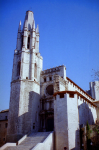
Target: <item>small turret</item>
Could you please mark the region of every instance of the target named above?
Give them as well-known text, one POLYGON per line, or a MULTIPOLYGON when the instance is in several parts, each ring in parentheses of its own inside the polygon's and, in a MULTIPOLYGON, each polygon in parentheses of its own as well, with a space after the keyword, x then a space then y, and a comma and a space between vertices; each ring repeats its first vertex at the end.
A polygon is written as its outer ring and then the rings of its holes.
POLYGON ((21 32, 21 21, 20 19, 19 25, 18 32, 21 32))
POLYGON ((39 28, 37 24, 36 33, 36 52, 39 52, 39 28))
POLYGON ((35 20, 33 23, 33 30, 35 30, 35 20))
POLYGON ((16 48, 17 50, 21 50, 21 20, 19 23, 17 38, 17 43, 16 48))
POLYGON ((23 41, 23 47, 27 49, 27 21, 26 19, 24 26, 24 30, 23 41))
POLYGON ((31 44, 31 48, 33 48, 34 50, 35 46, 35 21, 33 21, 32 28, 32 37, 31 44))

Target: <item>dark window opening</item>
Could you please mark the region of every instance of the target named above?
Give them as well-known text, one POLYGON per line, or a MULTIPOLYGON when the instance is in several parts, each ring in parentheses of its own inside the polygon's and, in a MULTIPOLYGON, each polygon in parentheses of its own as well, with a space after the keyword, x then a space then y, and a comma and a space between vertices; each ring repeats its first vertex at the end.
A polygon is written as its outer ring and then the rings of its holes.
POLYGON ((27 48, 29 49, 30 47, 30 36, 28 36, 27 48))
POLYGON ((44 119, 42 119, 42 128, 44 125, 44 119))
POLYGON ((5 120, 7 120, 7 116, 5 116, 5 120))
POLYGON ((64 93, 60 93, 60 98, 64 98, 64 93))
POLYGON ((17 67, 17 76, 20 76, 20 68, 21 64, 22 63, 18 62, 17 67))
POLYGON ((3 141, 5 141, 5 138, 3 138, 3 141))
POLYGON ((69 94, 70 99, 71 98, 74 98, 74 94, 69 94))
POLYGON ((8 124, 9 123, 5 123, 5 128, 7 128, 8 124))
POLYGON ((1 128, 1 123, 0 126, 1 128))
POLYGON ((52 102, 50 100, 49 104, 49 108, 52 108, 52 102))
POLYGON ((46 82, 46 78, 44 78, 44 82, 46 82))
POLYGON ((35 123, 33 123, 33 129, 35 129, 35 123))
POLYGON ((42 110, 44 110, 44 102, 42 102, 42 110))
POLYGON ((52 77, 49 77, 49 81, 52 81, 52 77))
POLYGON ((34 67, 34 77, 37 78, 37 64, 35 62, 34 67))
POLYGON ((28 79, 28 77, 25 78, 28 79))

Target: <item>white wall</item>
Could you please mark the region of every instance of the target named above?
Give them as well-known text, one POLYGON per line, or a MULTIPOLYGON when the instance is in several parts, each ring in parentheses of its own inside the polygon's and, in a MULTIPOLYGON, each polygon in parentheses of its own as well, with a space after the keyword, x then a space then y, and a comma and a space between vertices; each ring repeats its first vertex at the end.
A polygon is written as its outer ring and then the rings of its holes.
POLYGON ((65 148, 63 147, 68 147, 68 123, 67 108, 67 101, 66 94, 64 98, 60 98, 60 95, 56 95, 56 99, 54 101, 54 123, 55 139, 55 149, 58 150, 62 150, 65 148))
POLYGON ((39 143, 31 150, 54 150, 54 132, 53 132, 51 133, 50 133, 48 137, 45 139, 43 143, 39 143))
POLYGON ((68 93, 67 95, 66 93, 67 99, 67 107, 68 121, 68 140, 69 144, 68 149, 70 150, 74 148, 77 150, 79 150, 80 146, 80 142, 79 129, 79 122, 78 109, 77 98, 77 94, 74 95, 74 98, 70 98, 68 93))
POLYGON ((97 118, 96 107, 90 106, 91 105, 84 100, 81 100, 80 95, 78 100, 78 94, 76 93, 75 93, 73 98, 70 97, 71 92, 69 92, 63 95, 65 96, 62 98, 60 98, 61 94, 60 92, 57 96, 56 94, 56 99, 54 101, 54 122, 55 136, 55 140, 56 150, 63 150, 64 147, 67 147, 68 150, 74 149, 79 150, 80 148, 80 136, 79 132, 80 126, 81 124, 85 124, 85 126, 88 120, 89 124, 94 124, 97 118))

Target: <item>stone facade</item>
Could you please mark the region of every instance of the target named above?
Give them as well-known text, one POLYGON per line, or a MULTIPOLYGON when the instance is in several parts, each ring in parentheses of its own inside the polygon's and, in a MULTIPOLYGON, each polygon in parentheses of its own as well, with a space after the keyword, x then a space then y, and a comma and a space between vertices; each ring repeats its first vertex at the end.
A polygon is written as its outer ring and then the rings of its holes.
MULTIPOLYGON (((33 132, 44 131, 55 131, 55 144, 56 150, 60 149, 59 150, 67 148, 68 150, 73 149, 80 150, 80 138, 79 131, 82 124, 86 125, 87 120, 89 124, 93 124, 99 119, 99 115, 96 113, 99 113, 98 104, 95 99, 99 100, 99 91, 94 88, 94 92, 96 95, 96 97, 89 94, 79 87, 79 86, 66 76, 66 67, 63 65, 52 68, 42 71, 43 59, 39 52, 39 30, 38 25, 35 30, 35 23, 33 15, 33 12, 27 11, 22 31, 21 29, 21 21, 20 21, 18 30, 17 41, 17 45, 14 54, 12 74, 11 87, 10 100, 8 121, 7 138, 7 142, 17 142, 20 138, 26 134, 33 132)), ((89 90, 93 92, 93 87, 89 90)), ((95 84, 96 86, 96 81, 95 84)))
POLYGON ((19 26, 17 40, 17 46, 14 54, 13 67, 12 74, 11 89, 10 100, 9 119, 9 124, 7 134, 7 141, 16 141, 24 135, 32 131, 38 131, 40 123, 39 115, 40 107, 40 74, 42 70, 42 57, 40 56, 39 49, 39 32, 38 25, 36 29, 35 28, 35 23, 33 15, 33 12, 29 11, 27 11, 24 23, 23 30, 21 30, 21 23, 20 21, 19 26))
POLYGON ((0 147, 6 143, 6 137, 8 124, 8 114, 9 110, 3 110, 5 111, 1 111, 0 114, 0 147))

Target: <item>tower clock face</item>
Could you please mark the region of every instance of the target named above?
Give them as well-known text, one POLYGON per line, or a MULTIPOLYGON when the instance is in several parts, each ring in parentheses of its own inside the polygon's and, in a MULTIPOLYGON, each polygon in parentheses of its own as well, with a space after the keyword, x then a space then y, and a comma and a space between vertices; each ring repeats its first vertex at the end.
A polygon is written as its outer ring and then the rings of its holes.
POLYGON ((53 95, 53 85, 48 85, 46 89, 46 94, 49 95, 53 95))

